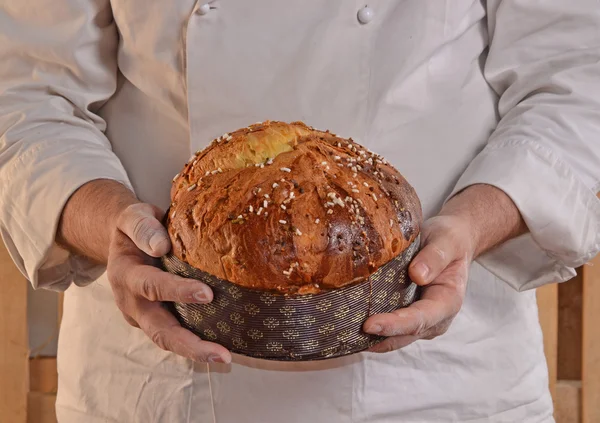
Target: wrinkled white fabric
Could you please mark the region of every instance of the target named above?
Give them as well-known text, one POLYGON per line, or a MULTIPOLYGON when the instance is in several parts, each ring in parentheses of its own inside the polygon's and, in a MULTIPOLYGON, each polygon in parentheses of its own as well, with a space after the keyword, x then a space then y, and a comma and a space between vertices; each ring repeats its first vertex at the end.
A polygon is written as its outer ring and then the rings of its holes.
POLYGON ((374 19, 362 25, 356 15, 364 3, 346 0, 215 0, 207 13, 196 0, 38 0, 34 2, 5 1, 0 10, 0 233, 17 265, 36 288, 67 289, 59 347, 59 387, 57 412, 60 423, 297 422, 551 422, 552 408, 533 287, 569 279, 577 267, 600 250, 600 205, 595 195, 600 179, 600 11, 595 0, 533 2, 526 0, 370 1, 374 19), (236 356, 232 365, 197 365, 156 348, 140 331, 127 325, 114 303, 104 269, 62 250, 54 241, 58 217, 70 194, 87 181, 107 177, 131 186, 142 200, 167 207, 171 180, 191 154, 222 133, 264 119, 297 120, 353 138, 392 161, 418 191, 426 217, 433 215, 448 197, 473 183, 487 183, 503 189, 516 202, 531 232, 481 257, 472 267, 465 303, 448 333, 432 341, 420 341, 401 350, 383 355, 365 353, 318 363, 273 363, 236 356))

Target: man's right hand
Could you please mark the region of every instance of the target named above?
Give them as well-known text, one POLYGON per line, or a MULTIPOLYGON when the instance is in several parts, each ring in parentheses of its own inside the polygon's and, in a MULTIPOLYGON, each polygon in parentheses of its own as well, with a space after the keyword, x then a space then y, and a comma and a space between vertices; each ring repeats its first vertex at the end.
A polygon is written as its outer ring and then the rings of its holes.
POLYGON ((173 315, 162 306, 161 301, 173 301, 185 303, 209 303, 214 296, 208 286, 196 280, 182 278, 162 271, 155 266, 157 258, 169 252, 171 244, 166 230, 159 220, 161 216, 160 210, 152 205, 141 203, 129 189, 117 181, 101 179, 87 182, 71 196, 63 209, 57 233, 57 242, 73 253, 107 265, 108 275, 117 305, 130 324, 141 329, 159 347, 196 361, 207 362, 231 362, 230 352, 220 345, 204 341, 181 326, 173 315))
POLYGON ((208 303, 212 301, 213 295, 211 289, 205 284, 193 279, 187 279, 162 271, 155 266, 156 258, 168 253, 171 247, 170 241, 166 230, 160 222, 161 212, 156 207, 142 203, 128 205, 120 214, 110 242, 107 268, 108 276, 114 295, 116 303, 129 324, 140 328, 158 347, 199 362, 216 362, 227 363, 231 361, 231 356, 228 350, 217 344, 204 341, 191 332, 183 328, 172 314, 162 306, 161 301, 188 303, 208 303))

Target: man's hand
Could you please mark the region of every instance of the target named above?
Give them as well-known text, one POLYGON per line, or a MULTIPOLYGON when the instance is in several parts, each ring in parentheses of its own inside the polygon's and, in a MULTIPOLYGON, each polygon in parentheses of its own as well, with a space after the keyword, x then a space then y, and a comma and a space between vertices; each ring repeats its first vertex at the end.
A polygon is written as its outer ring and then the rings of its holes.
POLYGON ((141 329, 159 347, 199 362, 231 362, 231 356, 227 349, 217 344, 204 341, 181 326, 174 316, 161 305, 161 301, 188 303, 209 303, 213 297, 211 289, 206 285, 194 279, 187 279, 164 272, 155 267, 153 258, 161 256, 169 252, 171 246, 167 232, 160 222, 161 212, 151 205, 139 203, 129 206, 121 213, 110 245, 107 269, 108 277, 114 293, 116 303, 127 321, 132 325, 141 329))
POLYGON ((139 202, 127 188, 114 181, 98 180, 86 184, 73 194, 64 208, 58 232, 58 241, 70 250, 107 264, 108 277, 118 306, 128 323, 141 329, 159 347, 195 361, 206 362, 231 362, 230 352, 220 345, 202 340, 191 332, 181 327, 175 317, 162 306, 161 301, 173 301, 185 303, 209 303, 214 296, 208 286, 196 280, 179 277, 162 271, 154 266, 157 258, 167 253, 171 247, 167 231, 159 221, 162 213, 156 207, 139 202))
POLYGON ((401 348, 419 339, 432 339, 445 333, 462 306, 467 284, 469 266, 475 257, 505 241, 524 233, 527 229, 515 205, 505 193, 491 186, 485 185, 474 185, 455 196, 445 204, 439 215, 428 220, 421 231, 421 250, 412 261, 409 270, 409 275, 414 282, 423 287, 421 298, 410 306, 390 313, 372 316, 365 322, 364 330, 368 333, 389 337, 369 350, 377 352, 385 352, 401 348))

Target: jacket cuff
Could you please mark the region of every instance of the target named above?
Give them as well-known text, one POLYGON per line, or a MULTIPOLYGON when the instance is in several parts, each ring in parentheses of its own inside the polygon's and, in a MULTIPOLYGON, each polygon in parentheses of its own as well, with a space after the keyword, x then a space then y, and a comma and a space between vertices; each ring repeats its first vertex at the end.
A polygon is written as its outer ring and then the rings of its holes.
POLYGON ((551 150, 541 144, 527 140, 509 140, 488 145, 470 164, 459 180, 449 198, 471 185, 478 184, 488 184, 504 191, 516 205, 529 229, 529 233, 505 243, 499 247, 479 257, 476 261, 518 291, 535 288, 549 283, 566 281, 576 275, 574 268, 582 265, 594 257, 600 250, 600 202, 592 188, 587 188, 576 175, 576 171, 551 150))
POLYGON ((84 285, 94 281, 105 271, 105 267, 89 260, 71 253, 59 246, 55 241, 58 223, 64 206, 72 194, 85 183, 98 179, 111 179, 122 183, 133 190, 126 173, 119 160, 111 150, 103 146, 85 145, 79 140, 62 140, 40 143, 20 154, 0 172, 0 178, 3 186, 0 192, 0 233, 13 260, 19 269, 35 288, 47 288, 55 290, 64 290, 72 283, 84 285))

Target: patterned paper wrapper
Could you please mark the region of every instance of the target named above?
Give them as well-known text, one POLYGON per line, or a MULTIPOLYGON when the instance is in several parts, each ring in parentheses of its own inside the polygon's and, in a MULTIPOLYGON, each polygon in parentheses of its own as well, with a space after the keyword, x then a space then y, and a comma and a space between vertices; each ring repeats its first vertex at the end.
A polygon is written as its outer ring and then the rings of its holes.
POLYGON ((162 257, 163 268, 168 272, 202 281, 212 288, 215 297, 211 304, 184 304, 174 303, 169 306, 183 326, 204 339, 218 343, 235 353, 257 358, 280 361, 307 361, 333 358, 360 352, 381 341, 384 337, 369 335, 362 331, 362 325, 369 316, 380 313, 386 313, 409 305, 417 299, 419 289, 408 277, 408 265, 420 247, 418 238, 401 254, 380 268, 366 280, 339 289, 313 294, 289 296, 245 288, 203 272, 181 261, 172 254, 162 257))

